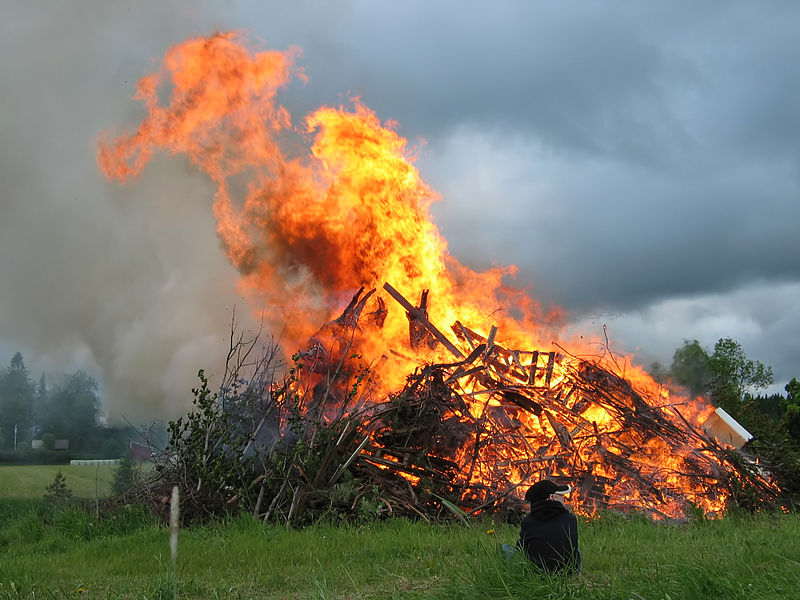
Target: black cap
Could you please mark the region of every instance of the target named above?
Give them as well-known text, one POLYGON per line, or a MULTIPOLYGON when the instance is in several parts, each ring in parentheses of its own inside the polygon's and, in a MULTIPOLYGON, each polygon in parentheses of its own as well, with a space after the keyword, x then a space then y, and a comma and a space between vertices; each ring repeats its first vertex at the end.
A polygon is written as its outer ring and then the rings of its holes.
POLYGON ((564 484, 557 484, 550 480, 543 480, 536 483, 528 489, 525 496, 525 500, 532 503, 547 499, 551 495, 555 493, 561 494, 565 494, 571 491, 571 486, 564 484))

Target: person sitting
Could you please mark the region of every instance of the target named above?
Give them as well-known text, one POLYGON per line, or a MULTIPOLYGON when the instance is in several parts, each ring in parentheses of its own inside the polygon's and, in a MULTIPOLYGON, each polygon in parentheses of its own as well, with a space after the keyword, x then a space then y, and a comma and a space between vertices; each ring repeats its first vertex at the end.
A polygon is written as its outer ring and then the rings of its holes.
POLYGON ((577 518, 564 506, 564 495, 571 491, 570 485, 561 485, 549 480, 542 480, 531 486, 524 497, 531 505, 531 511, 521 522, 520 536, 517 545, 523 550, 530 561, 550 573, 562 572, 579 573, 581 566, 581 556, 578 544, 577 518))

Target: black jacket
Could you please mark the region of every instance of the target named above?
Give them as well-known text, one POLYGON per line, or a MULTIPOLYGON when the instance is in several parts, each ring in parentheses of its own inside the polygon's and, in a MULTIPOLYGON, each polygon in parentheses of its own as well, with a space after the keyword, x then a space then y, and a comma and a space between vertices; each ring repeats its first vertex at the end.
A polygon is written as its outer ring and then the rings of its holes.
POLYGON ((577 518, 558 501, 547 499, 531 504, 532 512, 522 520, 518 544, 532 562, 549 572, 556 572, 567 568, 572 571, 580 572, 581 558, 578 543, 577 518))

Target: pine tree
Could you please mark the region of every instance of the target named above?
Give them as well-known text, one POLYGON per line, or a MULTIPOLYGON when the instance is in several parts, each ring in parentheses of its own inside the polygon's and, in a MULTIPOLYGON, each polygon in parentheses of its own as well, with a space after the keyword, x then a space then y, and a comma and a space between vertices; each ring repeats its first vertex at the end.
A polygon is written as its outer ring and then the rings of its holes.
POLYGON ((14 449, 30 443, 33 424, 34 387, 30 379, 29 374, 21 354, 17 352, 11 360, 9 367, 0 373, 0 448, 9 449, 14 449))

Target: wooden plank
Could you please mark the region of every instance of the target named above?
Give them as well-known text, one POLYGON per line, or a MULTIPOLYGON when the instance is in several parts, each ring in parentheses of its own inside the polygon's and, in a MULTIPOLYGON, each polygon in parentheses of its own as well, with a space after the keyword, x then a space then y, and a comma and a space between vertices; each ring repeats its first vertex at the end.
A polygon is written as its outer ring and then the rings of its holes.
POLYGON ((520 394, 513 390, 503 390, 499 392, 503 398, 508 401, 525 410, 534 414, 539 415, 542 413, 542 406, 538 403, 520 394))
POLYGON ((486 349, 482 344, 475 347, 468 357, 462 362, 462 366, 466 366, 472 364, 486 349))
POLYGON ((471 348, 475 348, 476 344, 473 340, 468 331, 458 320, 452 327, 452 328, 457 338, 461 339, 467 343, 471 348))
POLYGON ((535 379, 538 366, 537 363, 538 363, 539 351, 537 350, 533 352, 532 358, 531 368, 528 380, 528 385, 535 385, 535 379))
POLYGON ((555 419, 549 411, 545 410, 543 412, 552 428, 554 429, 558 440, 563 449, 567 450, 571 449, 573 445, 572 440, 566 427, 555 419))
POLYGON ((468 368, 486 349, 485 345, 479 344, 470 354, 458 367, 445 381, 447 385, 465 376, 469 372, 475 372, 486 368, 482 365, 476 368, 468 369, 468 368))
POLYGON ((450 384, 461 378, 480 372, 484 371, 487 367, 485 365, 481 365, 469 369, 464 371, 460 369, 455 372, 446 380, 445 379, 445 384, 450 384))
POLYGON ((545 383, 545 387, 550 387, 550 383, 552 378, 552 375, 556 351, 551 351, 549 357, 547 366, 545 383))
POLYGON ((454 355, 460 358, 464 358, 463 353, 448 340, 446 336, 428 321, 423 312, 411 304, 394 288, 388 282, 382 287, 416 319, 427 328, 430 333, 446 348, 454 355))
POLYGON ((494 349, 494 342, 497 332, 498 328, 496 326, 492 326, 489 336, 487 340, 487 348, 486 352, 488 357, 490 352, 494 349))
POLYGON ((514 365, 516 365, 522 374, 528 374, 524 366, 523 366, 519 357, 520 351, 518 350, 512 350, 511 353, 511 359, 514 365))

